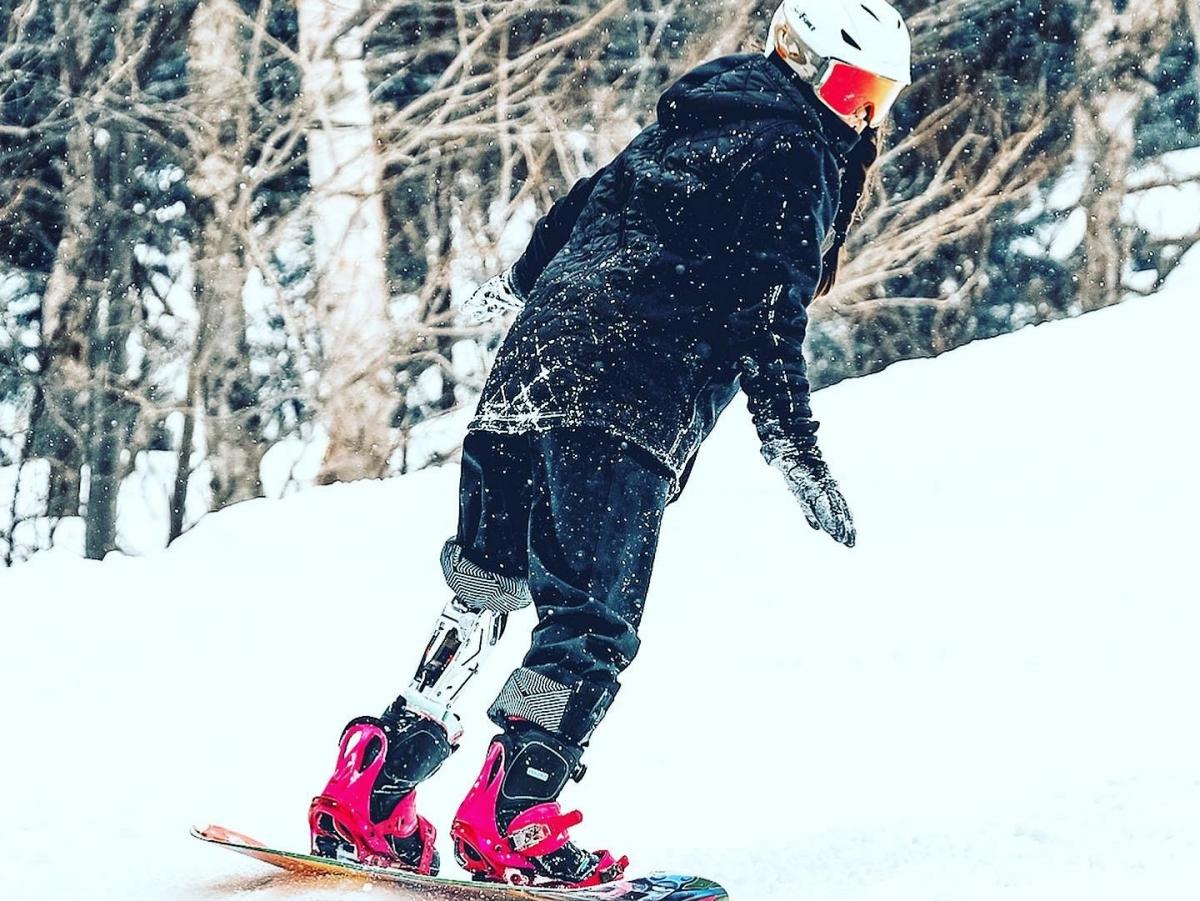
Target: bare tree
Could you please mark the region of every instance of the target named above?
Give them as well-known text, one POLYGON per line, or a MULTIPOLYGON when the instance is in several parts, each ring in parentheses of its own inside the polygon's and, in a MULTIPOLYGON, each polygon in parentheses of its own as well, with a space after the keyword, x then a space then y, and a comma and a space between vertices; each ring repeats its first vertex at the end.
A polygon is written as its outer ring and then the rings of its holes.
POLYGON ((1135 124, 1140 106, 1154 90, 1149 80, 1175 28, 1183 22, 1180 0, 1134 0, 1118 4, 1110 0, 1098 0, 1088 5, 1080 47, 1085 60, 1082 101, 1075 107, 1075 155, 1086 174, 1080 203, 1087 216, 1080 298, 1083 310, 1097 309, 1118 302, 1123 296, 1123 270, 1130 258, 1135 230, 1121 218, 1135 149, 1135 124))
POLYGON ((62 193, 62 229, 54 264, 42 298, 41 374, 36 409, 34 453, 51 463, 47 514, 53 518, 79 515, 86 439, 82 406, 91 382, 85 345, 89 303, 84 294, 88 278, 87 253, 95 242, 94 215, 98 201, 92 150, 97 138, 94 127, 81 109, 73 117, 65 139, 66 153, 61 165, 62 193))
POLYGON ((385 267, 387 241, 382 193, 382 166, 373 129, 372 107, 363 54, 364 37, 354 21, 363 10, 362 0, 297 0, 306 97, 312 116, 307 136, 320 315, 324 330, 325 350, 323 411, 330 440, 318 481, 325 482, 380 477, 385 473, 391 448, 389 425, 395 402, 388 362, 388 289, 385 267))
POLYGON ((122 67, 129 67, 130 60, 103 64, 109 42, 137 44, 133 16, 120 17, 104 9, 90 15, 74 4, 58 1, 52 10, 59 41, 59 92, 71 111, 61 172, 64 199, 62 235, 43 301, 42 435, 49 437, 35 445, 35 452, 51 453, 52 469, 50 515, 69 515, 79 508, 83 466, 87 465, 86 554, 97 559, 115 547, 117 493, 121 475, 121 457, 137 411, 124 398, 127 341, 133 321, 133 249, 128 241, 114 240, 125 216, 117 196, 125 183, 126 165, 135 138, 125 131, 110 131, 102 109, 121 88, 122 67))
POLYGON ((194 250, 195 292, 199 320, 186 391, 183 435, 180 443, 170 529, 171 540, 182 532, 187 485, 195 439, 196 404, 202 404, 208 463, 211 471, 211 509, 219 509, 237 501, 263 495, 259 464, 266 449, 246 338, 246 318, 242 295, 250 268, 244 239, 252 224, 251 205, 255 183, 243 170, 252 150, 252 107, 257 89, 250 77, 256 69, 253 59, 262 52, 264 2, 253 30, 247 30, 243 12, 234 0, 201 0, 191 20, 188 49, 189 109, 193 116, 187 149, 191 164, 189 182, 194 198, 198 237, 194 250))
POLYGON ((142 289, 147 272, 137 258, 137 247, 146 230, 136 211, 145 178, 145 164, 167 144, 170 106, 146 87, 162 47, 169 46, 183 21, 181 5, 149 7, 108 3, 86 5, 56 0, 20 3, 9 21, 7 50, 35 69, 29 80, 18 70, 4 82, 24 89, 24 109, 40 111, 40 120, 8 135, 27 142, 25 152, 42 162, 42 171, 29 171, 15 199, 38 197, 24 205, 39 216, 26 230, 32 240, 54 240, 53 259, 41 293, 39 362, 30 427, 29 455, 52 464, 45 512, 51 519, 80 513, 86 518, 86 554, 98 558, 116 547, 118 491, 134 455, 130 449, 148 399, 138 390, 145 375, 138 357, 130 355, 131 342, 142 323, 142 289), (37 42, 53 34, 47 50, 37 42))

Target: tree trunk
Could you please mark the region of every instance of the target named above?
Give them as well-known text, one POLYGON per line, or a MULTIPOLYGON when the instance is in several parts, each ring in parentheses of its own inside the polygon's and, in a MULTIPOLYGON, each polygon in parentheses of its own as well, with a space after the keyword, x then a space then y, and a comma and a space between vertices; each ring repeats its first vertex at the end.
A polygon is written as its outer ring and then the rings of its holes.
POLYGON ((313 113, 307 135, 320 312, 325 350, 323 418, 330 440, 318 479, 322 483, 383 476, 391 448, 389 421, 396 401, 388 368, 388 299, 384 205, 381 191, 382 165, 375 140, 362 37, 349 24, 361 12, 362 0, 297 0, 305 95, 313 113))
POLYGON ((180 444, 177 453, 177 466, 173 486, 169 521, 168 544, 173 542, 182 535, 184 530, 189 477, 191 472, 190 462, 194 439, 196 417, 194 410, 194 389, 189 385, 180 444))
POLYGON ((106 223, 104 233, 97 232, 89 257, 89 280, 85 282, 85 292, 94 306, 87 335, 91 389, 89 393, 90 411, 86 460, 89 471, 85 547, 86 557, 99 560, 116 547, 119 488, 125 472, 126 454, 140 407, 128 398, 128 344, 140 306, 139 294, 134 282, 135 225, 131 199, 127 195, 132 179, 131 161, 138 159, 138 138, 128 133, 112 135, 104 146, 92 148, 98 175, 98 196, 104 199, 94 210, 95 221, 106 223))
MULTIPOLYGON (((80 512, 82 473, 82 442, 77 439, 79 431, 65 428, 49 411, 47 394, 54 390, 48 378, 37 385, 31 414, 31 456, 46 459, 50 466, 48 478, 45 515, 52 519, 78 516, 80 512)), ((58 389, 57 395, 64 400, 69 395, 58 389)), ((60 400, 57 405, 60 410, 65 404, 60 400)), ((43 365, 42 370, 45 374, 50 367, 43 365)))
POLYGON ((136 300, 129 282, 118 275, 112 288, 97 306, 97 318, 91 343, 95 362, 92 376, 93 384, 87 460, 89 469, 85 548, 86 558, 99 560, 116 547, 118 500, 122 471, 122 455, 127 445, 133 418, 130 406, 122 397, 121 388, 126 362, 126 343, 131 328, 130 311, 136 300))
POLYGON ((1133 230, 1121 220, 1121 212, 1126 193, 1125 186, 1134 151, 1134 120, 1144 95, 1136 90, 1103 92, 1079 106, 1075 113, 1077 135, 1083 136, 1088 164, 1086 187, 1081 203, 1087 215, 1084 242, 1085 261, 1081 276, 1079 299, 1084 312, 1118 303, 1122 294, 1122 267, 1129 257, 1133 239, 1133 230))
POLYGON ((1085 62, 1085 97, 1075 112, 1076 156, 1086 167, 1086 179, 1081 204, 1087 215, 1079 299, 1084 311, 1105 307, 1121 301, 1123 267, 1131 255, 1135 229, 1121 220, 1127 181, 1134 160, 1136 119, 1142 103, 1154 91, 1150 79, 1182 13, 1180 0, 1131 0, 1118 10, 1114 0, 1102 0, 1087 7, 1094 13, 1081 38, 1085 62))
MULTIPOLYGON (((234 0, 204 0, 194 12, 189 38, 189 77, 195 90, 190 99, 191 108, 205 125, 203 147, 192 147, 199 160, 189 183, 198 203, 199 234, 195 251, 195 295, 201 319, 191 368, 198 377, 205 415, 205 433, 211 473, 212 509, 263 495, 259 466, 266 449, 254 381, 250 371, 243 292, 248 272, 243 235, 251 225, 249 189, 239 174, 247 153, 248 127, 247 104, 253 101, 254 87, 245 76, 245 43, 239 22, 240 12, 234 0)), ((181 508, 187 497, 176 496, 172 506, 181 508)), ((180 452, 180 462, 187 460, 191 450, 180 452)))
POLYGON ((90 380, 85 339, 92 301, 84 289, 87 268, 86 255, 94 240, 93 216, 97 195, 93 159, 94 129, 83 116, 78 116, 67 136, 62 172, 64 207, 63 227, 51 273, 42 298, 41 339, 41 383, 34 409, 31 456, 48 460, 51 470, 46 514, 54 518, 79 515, 86 430, 86 406, 90 380))

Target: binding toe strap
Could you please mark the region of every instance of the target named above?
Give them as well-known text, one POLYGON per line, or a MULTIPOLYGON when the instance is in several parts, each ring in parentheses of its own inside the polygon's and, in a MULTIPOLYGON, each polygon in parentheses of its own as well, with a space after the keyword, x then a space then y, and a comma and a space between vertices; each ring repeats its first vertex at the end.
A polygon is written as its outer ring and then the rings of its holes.
POLYGON ((570 841, 568 830, 582 822, 583 816, 578 810, 563 813, 557 802, 536 805, 523 812, 515 818, 509 826, 508 837, 511 848, 518 853, 530 857, 544 856, 560 849, 570 841))

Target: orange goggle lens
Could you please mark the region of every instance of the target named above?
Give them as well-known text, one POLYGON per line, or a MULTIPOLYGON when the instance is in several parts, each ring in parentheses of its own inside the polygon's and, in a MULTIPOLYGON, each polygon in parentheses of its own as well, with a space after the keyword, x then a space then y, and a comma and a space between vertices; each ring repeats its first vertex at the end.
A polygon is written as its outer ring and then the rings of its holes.
POLYGON ((868 125, 878 127, 887 116, 903 88, 902 84, 841 61, 830 59, 816 87, 816 92, 834 111, 844 116, 853 116, 865 107, 869 109, 868 125))

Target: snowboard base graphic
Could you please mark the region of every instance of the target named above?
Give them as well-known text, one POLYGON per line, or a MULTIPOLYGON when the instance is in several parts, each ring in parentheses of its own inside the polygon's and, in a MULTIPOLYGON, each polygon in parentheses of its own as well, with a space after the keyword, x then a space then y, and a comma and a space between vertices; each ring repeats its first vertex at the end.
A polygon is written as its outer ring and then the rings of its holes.
POLYGON ((558 888, 523 886, 428 877, 395 869, 365 866, 351 861, 341 861, 271 848, 247 836, 216 825, 201 828, 192 827, 191 834, 202 841, 224 847, 293 873, 316 876, 323 875, 351 876, 389 883, 403 890, 406 896, 424 901, 582 901, 724 901, 729 897, 720 885, 702 877, 659 873, 643 877, 627 878, 598 886, 582 888, 558 888))

